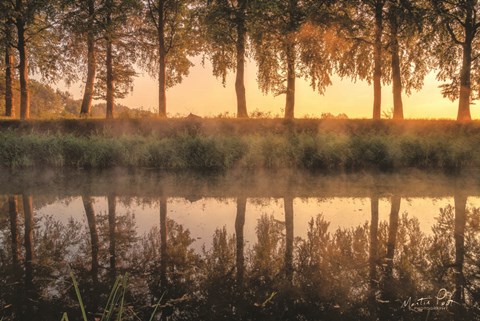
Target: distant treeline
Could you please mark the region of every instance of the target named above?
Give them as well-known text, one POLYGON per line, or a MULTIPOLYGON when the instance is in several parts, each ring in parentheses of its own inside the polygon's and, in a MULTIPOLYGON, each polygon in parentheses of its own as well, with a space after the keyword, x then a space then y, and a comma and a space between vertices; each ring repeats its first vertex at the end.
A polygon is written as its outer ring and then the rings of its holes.
POLYGON ((5 84, 3 90, 6 117, 15 117, 15 83, 18 78, 20 92, 19 103, 20 119, 26 119, 39 113, 31 93, 34 82, 29 81, 30 73, 37 72, 47 81, 83 81, 85 85, 79 115, 92 115, 92 99, 106 100, 104 115, 109 119, 119 112, 114 100, 131 91, 136 64, 158 79, 158 117, 167 117, 166 89, 182 81, 188 75, 192 57, 201 56, 212 63, 214 76, 225 82, 228 72, 236 73, 237 118, 248 117, 244 79, 245 59, 250 58, 256 62, 258 87, 265 92, 286 95, 284 118, 293 118, 295 106, 295 81, 299 76, 310 80, 312 88, 322 93, 330 85, 332 74, 373 83, 373 120, 381 117, 381 88, 383 84, 393 84, 393 119, 403 119, 402 95, 422 88, 425 75, 435 70, 438 79, 446 83, 440 87, 445 97, 459 100, 457 120, 471 120, 470 106, 480 93, 480 66, 478 59, 480 53, 479 28, 480 4, 476 1, 420 0, 235 0, 25 0, 1 0, 0 5, 0 50, 4 53, 0 72, 5 84))
MULTIPOLYGON (((82 99, 74 99, 68 91, 62 91, 58 89, 54 89, 49 85, 33 79, 30 82, 31 110, 31 116, 35 118, 47 119, 64 118, 75 118, 79 115, 82 102, 82 99)), ((132 109, 121 104, 116 104, 116 112, 119 118, 146 117, 153 116, 153 112, 137 109, 132 109)), ((106 103, 98 103, 91 106, 90 116, 97 118, 104 116, 106 111, 106 103)), ((17 81, 14 85, 14 107, 18 107, 20 94, 18 89, 19 85, 17 81)), ((0 114, 5 115, 5 100, 0 100, 0 114)), ((4 83, 0 83, 0 92, 3 93, 5 88, 4 83)))

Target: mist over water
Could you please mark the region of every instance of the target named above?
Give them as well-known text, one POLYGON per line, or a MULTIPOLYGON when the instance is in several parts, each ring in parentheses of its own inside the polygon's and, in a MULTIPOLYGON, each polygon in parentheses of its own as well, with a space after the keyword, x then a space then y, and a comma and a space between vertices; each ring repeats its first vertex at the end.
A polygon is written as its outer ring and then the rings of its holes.
POLYGON ((283 172, 231 173, 222 175, 147 171, 126 172, 114 170, 98 172, 41 172, 3 173, 0 189, 0 319, 11 320, 60 320, 62 313, 67 311, 72 317, 80 316, 69 274, 70 269, 77 278, 90 316, 102 311, 115 277, 129 273, 127 320, 135 315, 146 320, 152 311, 152 305, 165 291, 162 320, 393 320, 397 319, 424 320, 427 316, 434 320, 476 320, 480 314, 478 307, 480 296, 480 184, 475 175, 447 176, 431 173, 321 175, 299 172, 283 172))

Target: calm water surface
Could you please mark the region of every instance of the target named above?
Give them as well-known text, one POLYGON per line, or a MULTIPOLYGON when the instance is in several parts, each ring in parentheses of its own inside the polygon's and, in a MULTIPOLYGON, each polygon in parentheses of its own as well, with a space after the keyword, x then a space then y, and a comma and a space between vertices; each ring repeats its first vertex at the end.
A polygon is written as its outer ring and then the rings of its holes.
POLYGON ((295 172, 256 173, 234 173, 226 175, 206 175, 149 171, 133 172, 105 171, 64 173, 45 172, 39 173, 12 172, 2 173, 0 191, 0 320, 60 320, 65 311, 72 321, 82 317, 69 272, 76 276, 90 321, 101 316, 117 276, 128 276, 123 320, 149 320, 154 305, 162 296, 156 319, 169 320, 480 320, 480 178, 474 174, 451 177, 438 174, 360 174, 329 176, 295 172))

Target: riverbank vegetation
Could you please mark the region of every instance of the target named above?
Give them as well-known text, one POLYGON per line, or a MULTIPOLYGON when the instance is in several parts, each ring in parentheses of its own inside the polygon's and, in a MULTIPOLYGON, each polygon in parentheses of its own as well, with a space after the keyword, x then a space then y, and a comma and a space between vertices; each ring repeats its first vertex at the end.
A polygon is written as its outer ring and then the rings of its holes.
POLYGON ((337 172, 366 170, 379 170, 386 171, 413 168, 454 172, 464 169, 480 167, 480 151, 478 147, 480 136, 480 124, 475 123, 462 124, 451 121, 408 121, 404 122, 356 120, 309 120, 287 121, 276 119, 253 120, 213 119, 195 119, 155 120, 143 120, 78 120, 17 122, 13 121, 0 122, 0 165, 5 168, 51 167, 94 168, 129 167, 141 167, 174 170, 194 169, 203 170, 224 170, 237 168, 254 169, 265 169, 297 168, 337 172))

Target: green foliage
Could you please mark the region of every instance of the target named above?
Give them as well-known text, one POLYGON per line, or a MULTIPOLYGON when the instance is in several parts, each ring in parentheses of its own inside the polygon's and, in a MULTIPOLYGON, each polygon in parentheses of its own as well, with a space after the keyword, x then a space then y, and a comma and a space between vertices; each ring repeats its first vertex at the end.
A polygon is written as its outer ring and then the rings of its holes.
POLYGON ((316 137, 308 134, 302 134, 290 137, 290 143, 292 147, 290 150, 291 156, 295 163, 304 168, 311 169, 337 170, 342 168, 345 164, 348 148, 348 141, 345 136, 332 135, 328 134, 316 137))
MULTIPOLYGON (((100 321, 107 321, 114 320, 121 321, 123 320, 122 316, 125 310, 125 296, 128 286, 128 274, 117 277, 112 287, 102 314, 100 321)), ((77 299, 82 315, 83 321, 88 321, 85 304, 84 304, 79 286, 73 272, 70 272, 70 274, 77 299)), ((149 320, 152 321, 163 298, 165 293, 163 293, 156 304, 154 305, 154 309, 149 320)), ((69 321, 67 312, 63 313, 61 321, 69 321)))
POLYGON ((399 146, 402 164, 409 167, 426 168, 443 168, 450 171, 457 171, 467 166, 473 162, 475 158, 475 147, 471 145, 464 138, 448 136, 441 136, 436 139, 429 137, 405 137, 399 142, 399 146))
MULTIPOLYGON (((77 115, 80 108, 80 102, 73 99, 69 93, 53 89, 53 87, 43 82, 32 79, 30 81, 31 113, 31 116, 35 118, 57 118, 71 114, 77 115)), ((18 80, 15 80, 13 85, 14 89, 14 107, 16 111, 16 115, 19 116, 19 107, 20 97, 18 80)), ((0 115, 5 115, 5 99, 0 99, 0 115)), ((3 80, 0 84, 0 93, 2 97, 5 92, 5 83, 3 80)), ((0 77, 4 78, 4 73, 0 72, 0 77)))
POLYGON ((61 134, 37 133, 19 134, 15 131, 0 132, 0 166, 10 168, 41 167, 96 168, 127 167, 146 167, 173 170, 226 170, 236 168, 267 168, 271 169, 290 168, 300 168, 330 172, 337 171, 379 170, 384 171, 396 170, 406 168, 437 169, 449 172, 457 172, 463 169, 480 166, 480 154, 476 145, 478 135, 466 134, 460 135, 453 133, 421 135, 369 132, 355 134, 326 132, 316 132, 270 133, 265 135, 251 134, 237 136, 226 134, 217 134, 205 135, 198 129, 181 134, 161 137, 152 134, 144 136, 125 134, 116 138, 101 134, 82 136, 71 134, 61 134))
POLYGON ((160 65, 160 50, 163 50, 166 57, 166 87, 172 87, 182 82, 183 78, 189 75, 189 70, 193 65, 189 58, 196 55, 199 49, 198 38, 198 29, 196 13, 197 1, 175 0, 170 1, 160 0, 142 0, 144 9, 142 13, 142 26, 138 30, 141 38, 138 55, 142 58, 138 61, 141 67, 149 73, 153 78, 158 78, 160 65), (164 47, 160 49, 161 45, 160 36, 162 30, 164 47), (161 14, 164 18, 163 25, 160 25, 159 18, 161 14))
MULTIPOLYGON (((98 10, 96 19, 100 20, 100 33, 105 41, 105 46, 110 40, 113 48, 112 51, 113 60, 112 65, 115 85, 114 94, 115 98, 124 98, 127 94, 133 90, 133 82, 134 78, 137 74, 134 68, 133 64, 138 58, 138 53, 139 37, 138 32, 142 23, 141 18, 142 2, 139 0, 107 0, 105 4, 98 10)), ((95 89, 97 98, 106 99, 107 77, 107 64, 100 64, 97 73, 97 83, 95 89)))
POLYGON ((480 10, 480 4, 476 1, 466 1, 454 2, 439 0, 430 2, 431 9, 433 17, 431 23, 435 27, 434 40, 434 48, 433 53, 435 57, 438 68, 437 78, 442 81, 450 81, 441 86, 443 95, 453 101, 459 97, 461 80, 468 73, 468 82, 472 91, 470 99, 477 100, 480 94, 478 90, 480 84, 478 80, 478 76, 480 71, 476 58, 480 49, 478 41, 478 31, 479 27, 478 18, 478 14, 480 10), (472 61, 471 65, 465 65, 463 58, 464 53, 472 61), (467 52, 468 47, 472 52, 467 52))
POLYGON ((289 63, 293 63, 295 76, 310 79, 312 87, 322 93, 327 86, 331 84, 330 76, 333 72, 334 64, 332 56, 339 41, 333 41, 331 31, 327 26, 329 7, 328 1, 319 1, 314 4, 308 1, 296 1, 276 0, 274 1, 252 1, 251 10, 255 18, 250 22, 253 56, 258 66, 258 84, 260 89, 265 92, 272 92, 277 95, 286 93, 287 88, 286 83, 289 63))
POLYGON ((337 38, 342 44, 335 56, 336 62, 336 72, 341 76, 348 76, 355 80, 360 79, 372 83, 374 76, 374 58, 376 7, 381 6, 381 25, 383 30, 381 40, 382 52, 381 56, 382 64, 382 83, 389 84, 392 80, 392 41, 395 37, 401 53, 399 59, 402 88, 408 95, 414 90, 421 90, 424 79, 433 66, 431 54, 431 38, 432 31, 427 27, 425 3, 421 1, 371 0, 339 1, 337 5, 341 8, 336 18, 340 27, 336 33, 337 38), (392 30, 392 24, 396 26, 396 30, 392 30))
MULTIPOLYGON (((246 42, 246 36, 249 32, 247 19, 250 13, 250 6, 251 2, 245 0, 233 2, 219 0, 209 1, 205 6, 200 9, 200 13, 202 20, 202 35, 205 55, 211 60, 214 76, 222 79, 222 82, 225 86, 227 73, 236 69, 237 65, 237 55, 242 53, 238 51, 238 43, 239 39, 246 42)), ((241 44, 245 48, 245 43, 241 44)))
POLYGON ((355 170, 362 168, 377 168, 381 170, 387 170, 393 168, 393 160, 392 149, 388 147, 393 145, 388 140, 392 137, 384 136, 386 137, 368 136, 365 137, 361 136, 353 136, 349 143, 349 148, 350 152, 348 158, 348 167, 355 170))
POLYGON ((86 314, 85 307, 83 302, 78 284, 75 277, 71 271, 70 273, 77 298, 82 314, 82 315, 84 321, 88 321, 86 314))

